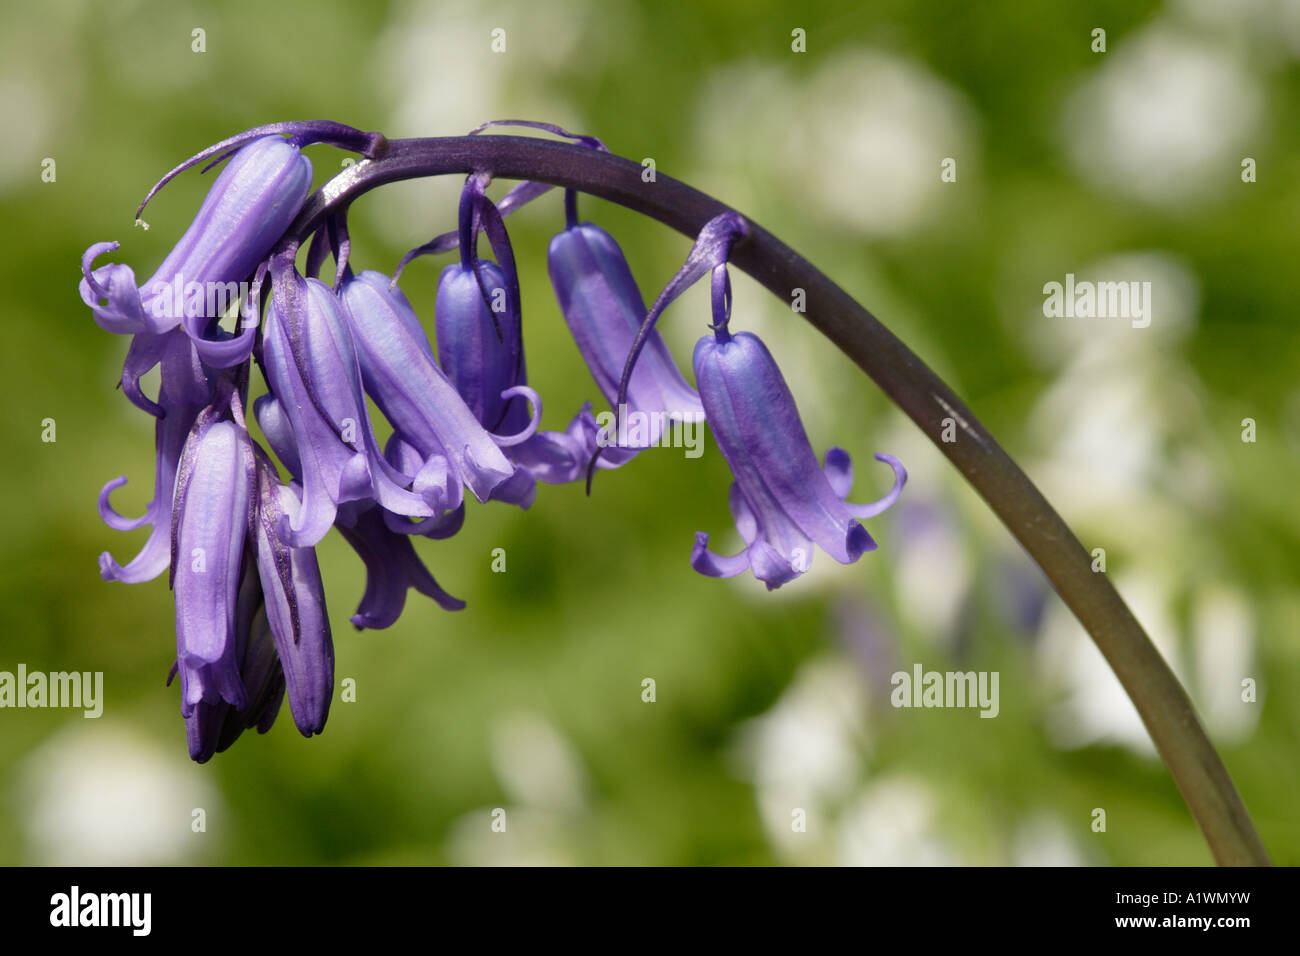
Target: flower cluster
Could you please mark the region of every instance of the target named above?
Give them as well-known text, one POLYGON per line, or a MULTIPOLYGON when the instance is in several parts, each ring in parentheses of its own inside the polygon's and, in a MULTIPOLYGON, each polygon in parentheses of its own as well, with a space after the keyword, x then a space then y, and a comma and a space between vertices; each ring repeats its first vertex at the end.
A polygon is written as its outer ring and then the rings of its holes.
MULTIPOLYGON (((619 468, 656 443, 672 422, 706 420, 734 476, 729 503, 745 549, 731 557, 712 552, 707 534, 698 534, 690 562, 703 575, 730 576, 749 570, 772 589, 807 570, 815 543, 839 562, 853 562, 876 545, 858 520, 880 513, 896 500, 907 475, 895 458, 877 455, 895 471, 894 489, 874 505, 847 504, 853 471, 847 453, 833 447, 818 463, 785 382, 766 346, 750 332, 731 333, 730 253, 749 228, 739 215, 725 212, 704 226, 684 266, 647 310, 621 249, 605 229, 577 219, 576 195, 566 191, 567 222, 548 247, 549 273, 562 314, 616 424, 600 425, 587 402, 561 433, 539 430, 542 402, 527 382, 518 275, 504 217, 551 187, 524 181, 497 203, 487 196, 488 172, 468 175, 455 229, 410 252, 393 275, 353 270, 345 210, 331 210, 312 235, 301 272, 294 223, 310 192, 313 168, 301 149, 322 142, 380 160, 387 145, 383 137, 327 122, 261 126, 210 148, 170 172, 144 200, 184 168, 227 161, 192 224, 150 280, 139 286, 128 265, 94 263, 117 243, 93 244, 83 257, 82 297, 102 329, 131 337, 120 385, 128 399, 155 419, 157 461, 153 502, 139 519, 123 518, 108 501, 125 477, 109 482, 100 494, 99 514, 114 530, 152 529, 141 552, 123 566, 105 552, 99 562, 104 579, 139 583, 169 570, 176 606, 176 660, 191 757, 204 762, 250 727, 269 730, 286 695, 295 724, 306 737, 322 732, 333 693, 333 643, 314 546, 335 526, 366 566, 366 588, 351 622, 358 628, 384 628, 397 621, 411 587, 452 611, 465 607, 437 584, 413 548, 412 536, 447 539, 464 523, 466 496, 530 508, 540 483, 589 482, 595 469, 619 468), (712 274, 713 325, 694 352, 695 389, 688 383, 655 326, 665 307, 705 274, 712 274), (458 252, 438 278, 434 322, 436 346, 395 282, 416 255, 458 252), (391 423, 393 435, 381 448, 370 419, 368 397, 391 423), (253 366, 260 369, 266 391, 249 404, 253 366), (249 434, 246 411, 250 406, 270 452, 249 434), (140 379, 158 368, 157 398, 145 395, 140 379), (635 415, 651 424, 633 435, 619 425, 635 415), (332 286, 318 277, 330 256, 336 267, 332 286), (479 257, 479 236, 486 236, 493 259, 479 257)), ((539 124, 543 127, 595 150, 604 144, 539 124)))

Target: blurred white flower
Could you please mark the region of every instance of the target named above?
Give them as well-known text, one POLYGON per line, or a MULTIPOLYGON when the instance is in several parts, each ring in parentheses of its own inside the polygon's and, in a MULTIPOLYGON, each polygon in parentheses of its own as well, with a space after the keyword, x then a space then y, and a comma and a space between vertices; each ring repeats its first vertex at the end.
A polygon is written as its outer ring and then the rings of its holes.
POLYGON ((1300 0, 1235 0, 1231 3, 1225 3, 1221 0, 1176 0, 1174 10, 1192 23, 1212 29, 1218 37, 1229 37, 1250 44, 1252 57, 1269 54, 1276 50, 1290 58, 1300 57, 1300 0))
POLYGON ((1183 205, 1239 183, 1240 159, 1248 154, 1264 110, 1263 95, 1258 82, 1237 55, 1159 23, 1114 44, 1071 95, 1062 114, 1060 132, 1064 147, 1079 172, 1099 189, 1159 205, 1183 205))
POLYGON ((865 789, 839 820, 836 844, 838 864, 849 866, 953 866, 962 862, 955 849, 941 833, 938 824, 937 804, 932 789, 922 781, 904 776, 878 779, 865 789))
POLYGON ((1024 867, 1050 867, 1083 866, 1086 862, 1070 832, 1057 818, 1043 813, 1032 817, 1017 828, 1012 841, 1010 865, 1024 867))
POLYGON ((490 737, 492 766, 511 802, 531 808, 560 811, 580 811, 584 807, 587 782, 581 758, 572 745, 542 714, 535 712, 516 712, 502 716, 493 724, 490 737))
POLYGON ((754 782, 761 816, 770 840, 779 851, 807 863, 829 852, 826 813, 849 793, 861 774, 862 757, 869 748, 869 736, 865 721, 867 700, 861 677, 851 661, 838 653, 807 662, 775 705, 766 713, 745 723, 737 732, 736 754, 746 776, 754 782), (794 830, 794 811, 803 810, 808 821, 806 833, 794 830))
POLYGON ((215 823, 222 811, 220 797, 201 768, 192 765, 172 748, 162 748, 125 726, 102 720, 70 723, 28 755, 15 776, 21 827, 32 864, 62 866, 100 866, 171 865, 194 862, 212 853, 221 839, 215 823), (207 831, 196 833, 191 829, 195 809, 205 810, 207 831))
POLYGON ((547 811, 512 806, 508 807, 483 807, 469 812, 453 822, 445 842, 445 852, 451 864, 461 866, 573 866, 578 862, 571 850, 578 838, 569 818, 547 811), (505 825, 503 830, 493 828, 494 819, 505 825))
MULTIPOLYGON (((820 217, 866 236, 897 236, 912 230, 935 212, 941 189, 941 160, 950 157, 959 160, 959 176, 976 161, 971 149, 973 114, 961 95, 921 63, 874 50, 843 50, 832 55, 809 73, 749 60, 719 67, 709 80, 697 107, 698 154, 707 158, 714 179, 767 180, 765 189, 811 202, 820 217)), ((755 188, 751 198, 762 200, 762 193, 755 188)))
POLYGON ((1260 675, 1254 669, 1254 617, 1245 596, 1239 591, 1220 585, 1206 590, 1197 599, 1193 619, 1197 679, 1195 699, 1210 733, 1217 743, 1238 743, 1248 738, 1256 727, 1263 702, 1260 675), (1256 679, 1256 701, 1242 701, 1242 681, 1247 678, 1256 679))

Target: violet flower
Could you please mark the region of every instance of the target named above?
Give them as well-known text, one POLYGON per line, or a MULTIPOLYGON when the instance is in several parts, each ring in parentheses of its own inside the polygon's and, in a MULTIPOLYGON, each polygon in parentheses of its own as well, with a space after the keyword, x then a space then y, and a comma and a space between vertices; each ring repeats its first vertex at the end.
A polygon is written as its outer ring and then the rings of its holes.
POLYGON ((246 536, 254 490, 253 453, 248 433, 236 422, 223 418, 231 399, 228 393, 201 413, 185 446, 177 478, 172 533, 171 584, 175 595, 178 668, 181 680, 183 716, 190 717, 199 702, 214 704, 221 700, 242 712, 248 705, 248 694, 240 676, 240 661, 237 651, 237 603, 243 572, 246 536))
POLYGON ((266 380, 279 399, 291 425, 301 469, 303 501, 296 518, 284 526, 286 542, 296 547, 313 546, 328 532, 341 502, 374 499, 390 511, 413 517, 429 517, 434 511, 417 495, 403 487, 405 480, 390 466, 379 451, 362 389, 361 372, 346 309, 332 291, 318 280, 297 276, 290 249, 273 266, 274 295, 267 313, 263 342, 266 380))
POLYGON ((416 553, 408 535, 396 533, 388 526, 379 508, 352 505, 340 510, 337 528, 362 559, 366 567, 366 586, 361 602, 351 620, 356 629, 382 629, 394 624, 404 608, 407 590, 412 588, 431 598, 445 610, 462 610, 466 603, 450 595, 440 586, 416 553))
MULTIPOLYGON (((457 533, 463 524, 465 512, 463 501, 457 510, 413 524, 371 502, 359 501, 340 504, 334 525, 363 560, 367 574, 365 591, 360 605, 351 619, 356 629, 388 627, 396 621, 404 608, 406 591, 410 587, 432 598, 446 610, 462 610, 466 605, 442 589, 415 552, 408 535, 417 534, 434 539, 445 539, 457 533)), ((288 417, 273 395, 264 395, 254 403, 255 415, 273 451, 295 478, 289 487, 297 494, 301 466, 288 417)), ((397 471, 404 474, 420 466, 418 454, 394 435, 387 445, 386 458, 397 471)))
POLYGON ((324 730, 334 686, 334 652, 322 581, 314 547, 293 547, 282 540, 278 530, 292 522, 302 505, 294 489, 280 482, 273 466, 262 450, 257 449, 257 483, 256 560, 264 597, 266 618, 283 671, 291 712, 298 730, 307 738, 324 730))
POLYGON ((390 279, 376 272, 365 272, 345 279, 339 291, 355 338, 364 388, 392 424, 402 441, 416 450, 423 464, 414 481, 435 514, 457 509, 463 501, 463 488, 468 487, 479 501, 502 500, 527 507, 532 501, 532 485, 500 447, 525 440, 535 432, 540 415, 540 401, 532 390, 520 385, 511 394, 524 395, 533 406, 534 414, 521 434, 496 436, 486 430, 435 361, 427 335, 402 291, 390 288, 390 279))
POLYGON ((238 596, 235 657, 242 680, 248 692, 248 703, 244 710, 238 710, 222 699, 212 703, 200 701, 185 719, 190 755, 196 762, 204 763, 215 753, 228 749, 246 729, 256 727, 259 733, 266 733, 274 723, 284 697, 285 681, 268 623, 255 560, 246 553, 244 564, 245 569, 238 596))
POLYGON ((883 499, 863 506, 845 502, 852 484, 852 466, 848 454, 838 447, 827 451, 824 468, 818 464, 798 414, 794 399, 770 352, 752 332, 730 333, 731 293, 727 264, 731 246, 746 234, 747 224, 735 213, 723 213, 705 225, 682 269, 667 285, 645 319, 630 350, 617 395, 622 404, 643 348, 651 341, 656 320, 666 307, 707 271, 712 271, 713 336, 705 335, 695 347, 693 364, 701 401, 716 442, 735 479, 729 495, 730 508, 746 548, 735 556, 720 556, 708 549, 709 535, 697 532, 691 563, 696 570, 713 577, 731 577, 749 569, 772 590, 804 572, 811 564, 813 543, 842 563, 852 563, 877 545, 856 519, 879 515, 898 499, 907 476, 902 464, 890 455, 876 455, 895 470, 895 485, 883 499))
MULTIPOLYGON (((548 269, 559 304, 575 343, 602 394, 617 411, 618 431, 606 427, 597 438, 602 445, 618 447, 627 459, 626 449, 655 446, 672 421, 698 421, 705 416, 698 394, 686 383, 659 332, 651 331, 645 349, 620 397, 620 382, 627 358, 648 311, 622 251, 609 233, 592 223, 571 223, 551 240, 548 252, 548 269)), ((600 458, 605 463, 616 461, 609 451, 600 458)))

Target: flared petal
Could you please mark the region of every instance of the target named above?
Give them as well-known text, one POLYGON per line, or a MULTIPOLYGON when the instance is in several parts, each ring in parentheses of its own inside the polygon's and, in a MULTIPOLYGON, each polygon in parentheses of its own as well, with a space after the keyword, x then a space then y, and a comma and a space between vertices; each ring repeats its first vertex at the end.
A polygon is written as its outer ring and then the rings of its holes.
POLYGON ((106 524, 118 531, 135 530, 147 524, 151 527, 150 535, 140 552, 124 566, 117 563, 109 552, 103 552, 99 558, 100 573, 104 580, 134 583, 151 580, 167 569, 171 560, 171 542, 174 486, 180 458, 199 411, 197 406, 180 405, 171 407, 165 416, 155 420, 155 475, 154 498, 141 518, 132 520, 123 518, 114 511, 109 502, 110 493, 127 481, 124 477, 110 482, 100 491, 99 514, 106 524))
POLYGON ((405 604, 407 590, 412 587, 433 599, 446 610, 458 610, 465 607, 464 602, 451 596, 440 587, 416 554, 409 538, 393 532, 386 524, 379 508, 370 508, 340 514, 339 531, 365 562, 367 575, 365 592, 352 622, 358 628, 382 629, 388 627, 398 619, 405 604))
POLYGON ((93 318, 100 327, 114 334, 159 334, 175 327, 179 320, 175 318, 151 316, 144 308, 133 270, 127 265, 111 264, 92 270, 93 261, 100 256, 118 250, 119 242, 101 242, 88 247, 82 259, 83 277, 78 287, 83 302, 92 310, 93 318))
MULTIPOLYGON (((901 462, 893 456, 879 452, 875 458, 891 467, 894 473, 894 482, 889 492, 877 501, 866 504, 855 504, 846 501, 845 506, 847 511, 857 519, 867 519, 881 514, 897 501, 907 480, 907 472, 901 462)), ((852 486, 852 466, 848 454, 841 449, 833 448, 828 451, 826 458, 826 470, 829 479, 834 468, 839 471, 838 477, 832 480, 832 486, 841 498, 847 498, 852 486), (834 465, 832 457, 835 453, 834 465)))
POLYGON ((712 551, 709 547, 710 536, 704 532, 697 532, 691 558, 691 565, 697 571, 708 576, 722 578, 733 577, 749 569, 749 559, 747 551, 733 556, 721 556, 712 551))

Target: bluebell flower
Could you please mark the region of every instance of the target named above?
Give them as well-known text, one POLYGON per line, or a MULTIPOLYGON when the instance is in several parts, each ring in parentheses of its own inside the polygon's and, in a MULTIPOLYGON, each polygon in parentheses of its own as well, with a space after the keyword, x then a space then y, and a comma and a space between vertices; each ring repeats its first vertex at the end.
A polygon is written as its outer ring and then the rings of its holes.
POLYGON ((435 514, 456 509, 463 501, 463 488, 468 488, 479 501, 500 500, 527 506, 532 500, 532 485, 503 451, 502 445, 525 440, 535 432, 540 415, 540 403, 534 391, 522 385, 511 393, 526 396, 535 412, 521 434, 497 435, 488 432, 438 366, 426 333, 400 289, 391 289, 388 277, 367 271, 344 281, 339 292, 350 319, 365 388, 405 444, 416 450, 423 463, 414 484, 429 501, 435 514))
POLYGON ((705 415, 697 392, 687 384, 660 334, 652 330, 621 397, 620 384, 629 353, 648 312, 624 255, 610 234, 592 223, 572 224, 552 239, 548 251, 548 269, 559 304, 574 341, 601 392, 618 413, 619 433, 607 425, 598 436, 601 444, 625 452, 620 460, 608 451, 601 456, 602 463, 611 464, 627 459, 626 449, 654 446, 672 421, 699 422, 705 415), (640 425, 634 430, 628 427, 629 421, 640 425))
POLYGON ((202 412, 185 446, 177 476, 172 535, 171 582, 175 597, 178 665, 181 681, 183 715, 189 717, 200 702, 212 704, 222 701, 242 712, 248 705, 248 693, 241 679, 236 637, 238 596, 243 576, 247 534, 254 497, 255 472, 250 438, 237 423, 222 416, 229 401, 228 396, 202 412))
POLYGON ((281 483, 273 466, 262 450, 257 449, 256 561, 264 598, 265 614, 283 672, 291 713, 300 732, 307 738, 324 730, 334 686, 334 652, 322 580, 313 547, 294 547, 283 541, 279 530, 292 522, 302 505, 295 488, 281 483))
POLYGON ((462 610, 466 603, 450 595, 441 587, 415 552, 409 535, 394 532, 389 526, 379 508, 354 505, 341 509, 337 528, 362 559, 366 567, 366 584, 362 600, 351 620, 356 628, 382 629, 394 624, 404 608, 407 590, 412 588, 432 599, 445 610, 462 610))
POLYGON ((692 283, 711 271, 712 333, 698 341, 692 360, 704 413, 719 449, 736 479, 729 496, 730 509, 746 548, 734 556, 719 556, 708 548, 709 535, 698 532, 692 554, 692 567, 708 576, 731 577, 749 569, 772 590, 809 569, 814 543, 842 563, 852 563, 877 545, 858 520, 880 514, 898 499, 907 476, 902 464, 890 455, 876 455, 893 469, 896 480, 889 494, 873 504, 855 505, 845 501, 853 483, 850 456, 838 447, 828 450, 823 468, 816 460, 789 389, 769 351, 753 333, 730 333, 731 290, 727 264, 731 246, 746 234, 747 225, 737 213, 723 213, 705 225, 683 267, 668 284, 646 316, 632 346, 620 380, 619 401, 626 395, 640 355, 651 339, 658 316, 692 283))
POLYGON ((244 573, 237 600, 235 639, 235 657, 242 682, 247 690, 247 704, 243 710, 238 710, 224 700, 198 702, 184 718, 191 758, 203 764, 214 754, 228 749, 246 729, 256 727, 259 733, 265 733, 273 726, 284 697, 285 682, 268 622, 256 562, 247 552, 244 561, 244 573))
MULTIPOLYGON (((363 600, 351 620, 357 628, 383 629, 396 621, 404 607, 406 591, 411 587, 432 598, 446 610, 460 610, 466 605, 441 588, 415 552, 408 536, 415 534, 441 540, 457 533, 464 521, 464 505, 450 512, 414 523, 367 500, 341 503, 335 519, 335 526, 364 561, 367 577, 363 600)), ((288 417, 273 395, 264 395, 254 403, 255 414, 269 445, 294 478, 287 487, 297 496, 301 466, 288 417)), ((422 462, 415 451, 393 435, 386 448, 385 457, 400 474, 416 470, 422 462)))
POLYGON ((724 323, 698 343, 694 357, 696 379, 714 438, 735 479, 728 501, 745 547, 737 556, 722 557, 709 550, 709 534, 698 532, 692 555, 692 567, 706 575, 728 578, 749 569, 772 590, 809 569, 815 544, 840 563, 852 563, 877 545, 858 520, 879 515, 897 500, 907 476, 899 460, 883 453, 875 457, 894 469, 895 485, 885 497, 871 504, 855 505, 846 501, 854 479, 850 456, 840 448, 830 448, 820 466, 800 420, 795 402, 772 356, 757 336, 744 331, 731 336, 724 323))
POLYGON ((273 268, 274 294, 266 316, 263 347, 266 379, 289 418, 300 463, 303 499, 299 515, 285 526, 286 543, 299 547, 314 545, 329 531, 341 502, 374 499, 390 511, 414 517, 427 517, 435 513, 423 499, 405 488, 406 481, 383 458, 374 435, 362 386, 361 369, 347 311, 336 295, 322 281, 298 277, 289 252, 273 268))
MULTIPOLYGON (((141 518, 123 517, 110 502, 125 477, 108 482, 98 497, 102 519, 115 530, 153 529, 141 552, 124 566, 103 553, 100 573, 109 580, 143 581, 170 567, 176 614, 176 675, 191 757, 205 762, 252 728, 266 732, 286 700, 299 733, 318 735, 326 725, 334 689, 334 645, 315 545, 334 526, 365 563, 366 587, 351 621, 358 629, 391 627, 413 588, 449 611, 466 606, 440 586, 415 550, 415 537, 444 540, 461 531, 468 497, 530 507, 540 482, 561 483, 621 465, 662 440, 672 422, 710 420, 718 448, 733 471, 730 506, 745 548, 734 556, 716 555, 698 533, 691 564, 707 576, 731 576, 749 569, 771 589, 807 570, 815 546, 847 564, 876 545, 860 522, 896 501, 907 475, 894 457, 877 455, 895 471, 894 489, 873 505, 849 504, 853 468, 846 452, 832 447, 818 463, 776 362, 757 336, 730 330, 729 251, 749 227, 732 212, 706 223, 685 264, 647 311, 623 252, 603 228, 578 221, 576 192, 565 191, 566 227, 549 243, 548 270, 566 324, 613 417, 602 424, 586 402, 563 432, 539 431, 542 403, 528 383, 517 267, 504 216, 553 187, 524 181, 496 204, 486 196, 490 174, 471 172, 462 193, 458 228, 410 254, 459 250, 459 259, 440 273, 436 299, 437 351, 394 278, 351 269, 346 214, 348 172, 304 213, 312 169, 301 149, 325 141, 375 158, 386 148, 382 136, 320 122, 259 127, 211 147, 172 170, 145 199, 190 165, 228 161, 185 234, 143 287, 128 265, 94 263, 118 244, 95 243, 82 258, 81 296, 102 328, 131 338, 120 380, 126 398, 155 418, 154 498, 141 518), (713 282, 713 331, 694 350, 695 389, 684 377, 655 326, 667 305, 709 271, 713 282), (266 442, 288 474, 287 480, 248 430, 243 411, 256 367, 270 390, 253 405, 266 442), (367 399, 372 399, 394 428, 382 450, 371 423, 367 399), (219 322, 237 300, 243 307, 239 328, 228 333, 219 322), (272 295, 260 330, 261 288, 269 273, 272 295), (156 367, 161 381, 155 397, 140 382, 156 367), (297 271, 297 252, 310 231, 304 276, 297 271), (478 256, 479 233, 486 234, 495 262, 478 256), (334 288, 317 278, 332 255, 334 288), (221 286, 220 308, 208 293, 221 286)), ((598 150, 600 141, 527 122, 598 150)))

